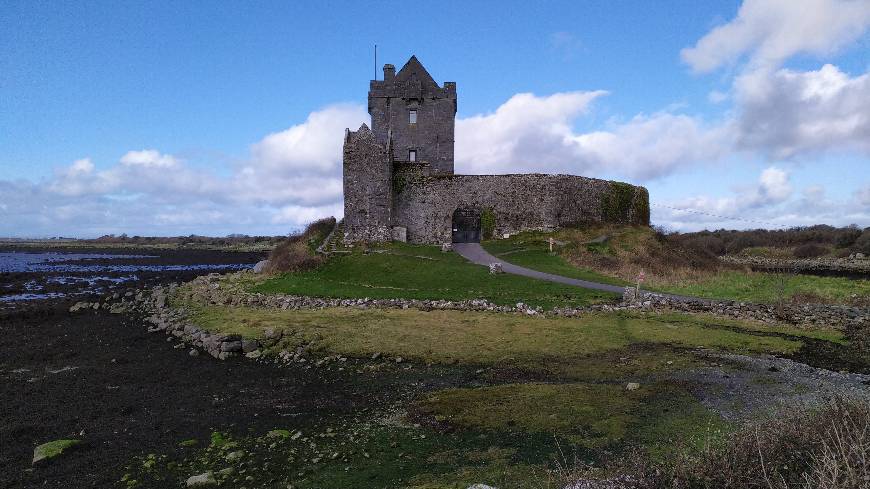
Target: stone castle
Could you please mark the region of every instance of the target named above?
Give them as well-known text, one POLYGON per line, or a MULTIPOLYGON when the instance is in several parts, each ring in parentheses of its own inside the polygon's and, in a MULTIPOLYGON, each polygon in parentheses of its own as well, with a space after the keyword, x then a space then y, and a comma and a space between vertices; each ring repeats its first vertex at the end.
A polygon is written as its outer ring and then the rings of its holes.
POLYGON ((371 129, 364 124, 356 131, 346 130, 343 153, 344 237, 346 242, 406 241, 416 243, 476 242, 481 239, 529 230, 551 230, 561 227, 604 222, 649 225, 649 205, 647 189, 638 186, 579 176, 546 174, 454 175, 454 124, 457 107, 456 82, 439 85, 413 55, 397 74, 394 65, 385 64, 383 80, 371 80, 368 98, 368 110, 371 117, 371 129))

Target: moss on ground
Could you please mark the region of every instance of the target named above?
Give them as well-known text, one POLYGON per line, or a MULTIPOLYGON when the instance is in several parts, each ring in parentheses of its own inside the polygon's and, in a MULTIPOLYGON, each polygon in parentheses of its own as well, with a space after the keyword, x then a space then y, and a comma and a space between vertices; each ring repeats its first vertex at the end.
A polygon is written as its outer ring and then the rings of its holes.
POLYGON ((624 384, 580 383, 540 383, 508 384, 488 387, 447 389, 433 393, 419 403, 417 408, 438 422, 469 429, 493 432, 521 432, 553 436, 565 440, 573 446, 598 450, 606 449, 613 450, 628 443, 639 446, 659 455, 669 452, 677 442, 692 444, 708 440, 711 433, 722 433, 730 428, 720 418, 702 406, 682 388, 669 383, 655 382, 648 385, 643 384, 635 390, 628 390, 624 384))
POLYGON ((80 444, 82 440, 74 439, 61 439, 45 443, 35 447, 33 455, 33 462, 34 464, 54 458, 80 444))

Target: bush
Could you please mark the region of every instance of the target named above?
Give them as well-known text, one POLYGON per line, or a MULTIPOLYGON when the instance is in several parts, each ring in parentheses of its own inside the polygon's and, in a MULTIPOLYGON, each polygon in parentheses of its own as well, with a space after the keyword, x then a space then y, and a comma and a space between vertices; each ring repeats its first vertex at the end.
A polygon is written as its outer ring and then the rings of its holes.
POLYGON ((850 226, 840 232, 837 236, 835 240, 835 245, 839 248, 847 248, 853 245, 862 234, 862 231, 855 226, 850 226))
POLYGON ((758 246, 757 241, 753 239, 751 235, 740 235, 735 238, 726 244, 726 249, 727 253, 732 254, 737 254, 746 248, 758 246))
POLYGON ((796 247, 793 251, 793 256, 797 258, 813 258, 821 256, 826 254, 827 250, 823 247, 816 244, 806 244, 796 247))
POLYGON ((335 219, 330 217, 316 221, 308 225, 302 234, 292 235, 285 241, 277 245, 270 254, 267 273, 280 273, 301 271, 314 268, 323 263, 323 257, 316 254, 316 249, 325 239, 335 226, 335 219))
POLYGON ((866 255, 870 255, 870 229, 867 229, 858 237, 852 247, 852 251, 858 253, 863 253, 866 255))
POLYGON ((714 256, 720 256, 725 254, 726 248, 724 241, 716 236, 709 235, 705 236, 695 236, 682 240, 681 245, 687 249, 708 254, 714 256))

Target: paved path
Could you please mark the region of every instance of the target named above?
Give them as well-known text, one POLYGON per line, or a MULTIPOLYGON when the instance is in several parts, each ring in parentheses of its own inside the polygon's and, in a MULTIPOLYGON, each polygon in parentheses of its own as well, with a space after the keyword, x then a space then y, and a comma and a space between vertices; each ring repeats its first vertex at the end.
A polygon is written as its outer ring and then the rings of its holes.
POLYGON ((453 248, 456 252, 470 261, 476 264, 488 266, 489 264, 497 262, 502 264, 503 270, 507 273, 548 281, 577 286, 584 288, 616 293, 621 295, 624 291, 624 287, 577 279, 570 278, 558 275, 538 271, 518 266, 507 262, 490 254, 478 243, 454 243, 453 248))
MULTIPOLYGON (((512 264, 490 254, 478 243, 453 243, 453 250, 473 263, 486 266, 495 262, 501 263, 504 272, 552 282, 560 283, 590 289, 615 293, 621 295, 624 291, 624 287, 566 277, 534 270, 512 264)), ((668 294, 658 294, 663 296, 686 301, 705 300, 697 298, 668 294)))

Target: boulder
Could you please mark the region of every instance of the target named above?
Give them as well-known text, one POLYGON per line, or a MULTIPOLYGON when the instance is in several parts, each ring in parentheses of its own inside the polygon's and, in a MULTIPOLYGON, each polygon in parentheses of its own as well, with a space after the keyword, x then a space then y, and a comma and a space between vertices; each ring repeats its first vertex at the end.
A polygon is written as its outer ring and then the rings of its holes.
POLYGON ((443 243, 441 246, 441 251, 444 252, 448 252, 452 251, 452 243, 443 243))
POLYGON ((502 263, 501 263, 495 262, 497 263, 490 263, 489 266, 489 270, 490 274, 499 274, 504 273, 503 267, 502 263))
POLYGON ((263 260, 256 263, 253 268, 253 272, 259 274, 261 274, 265 272, 271 262, 268 260, 263 260))

